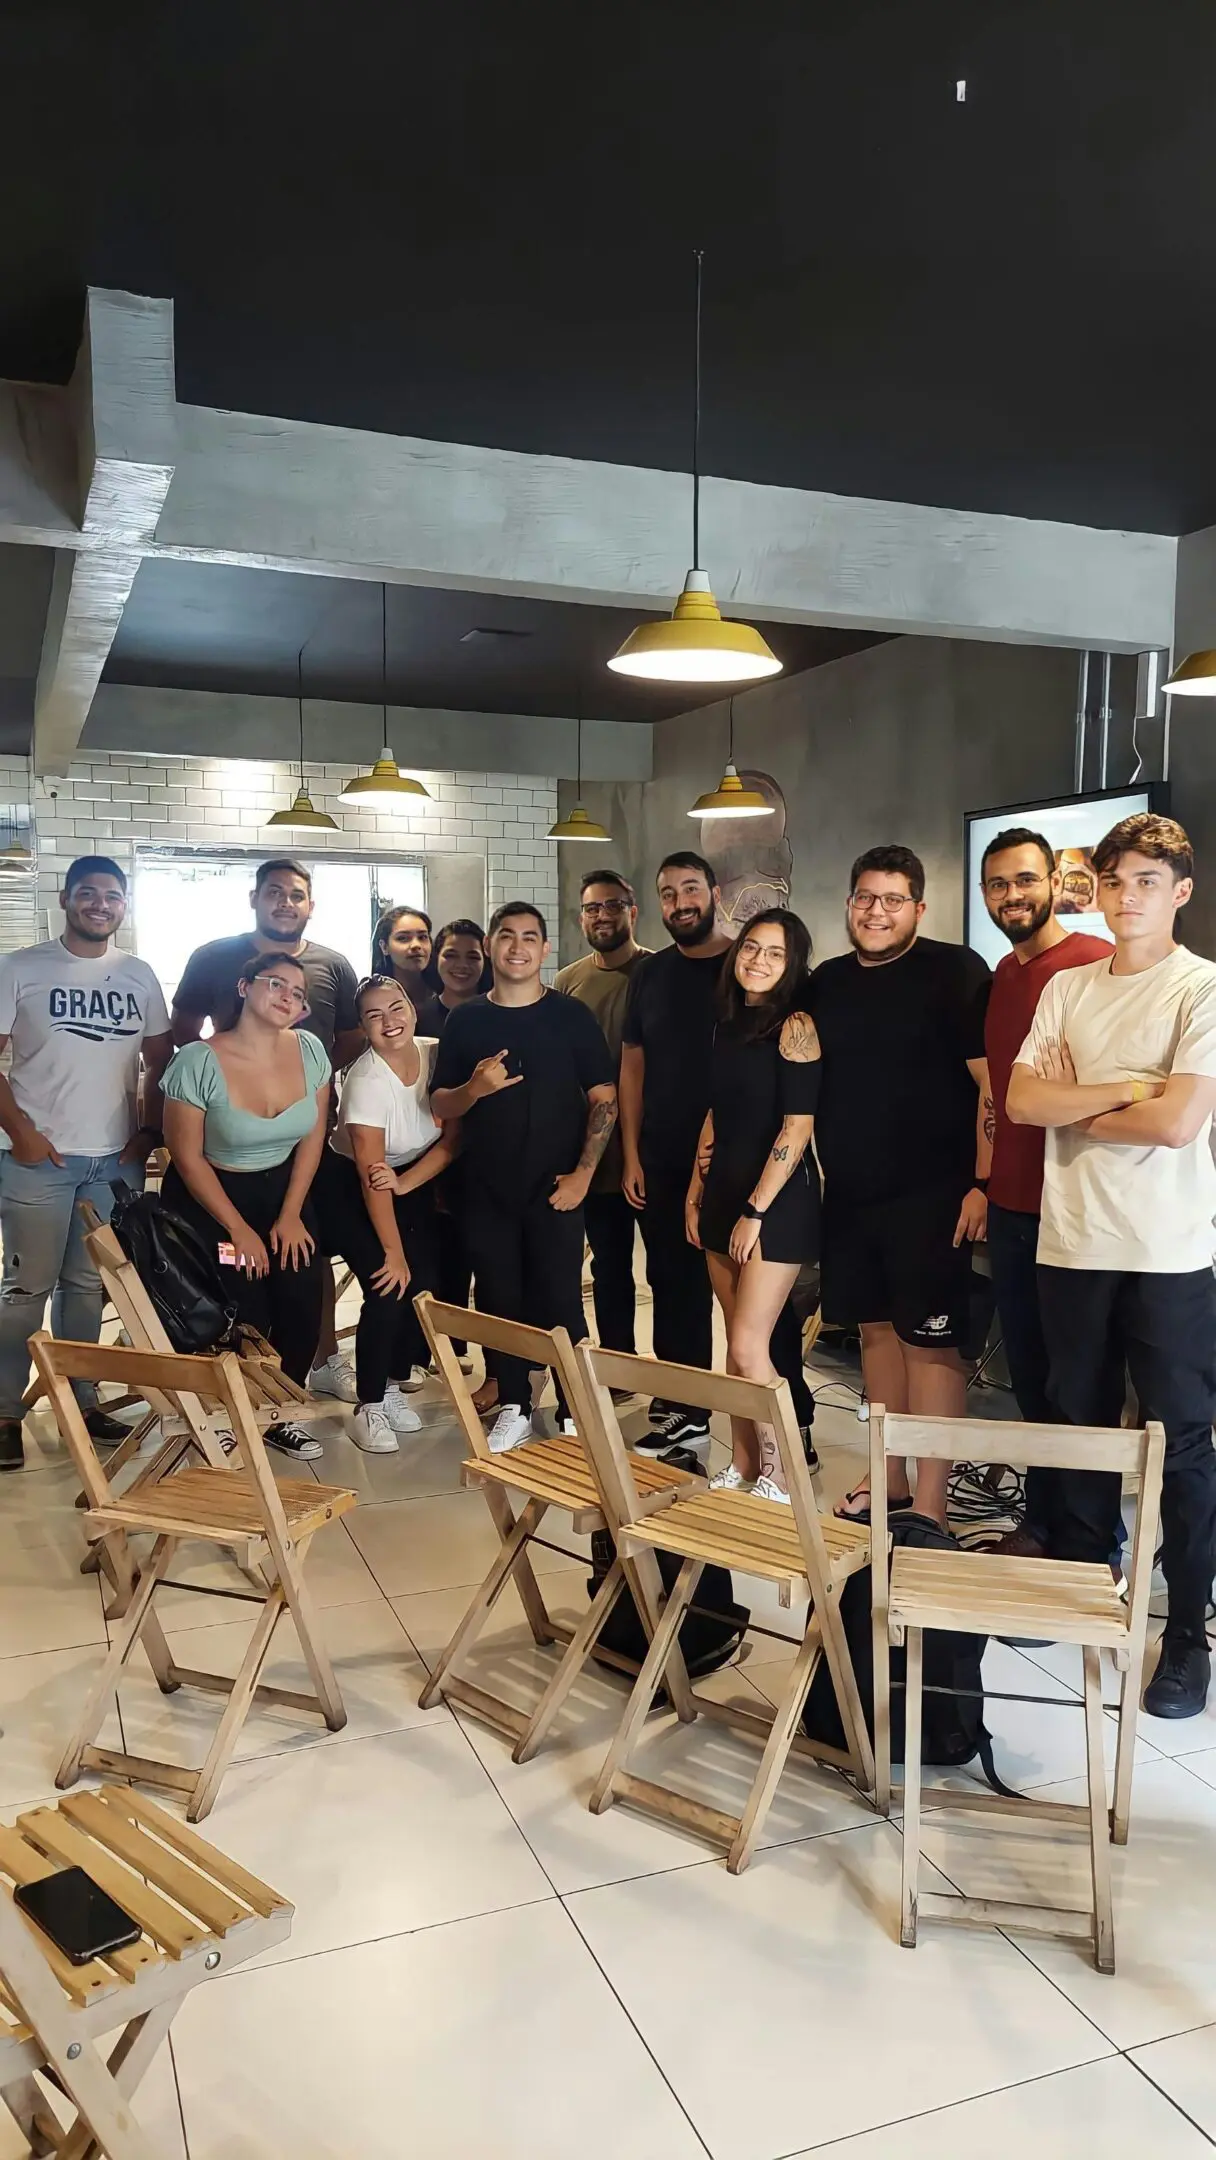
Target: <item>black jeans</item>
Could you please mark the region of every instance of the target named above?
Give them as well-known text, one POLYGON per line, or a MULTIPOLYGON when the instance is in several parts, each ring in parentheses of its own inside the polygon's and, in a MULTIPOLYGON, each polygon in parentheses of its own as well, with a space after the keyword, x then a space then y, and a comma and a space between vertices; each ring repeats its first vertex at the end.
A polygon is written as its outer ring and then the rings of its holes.
MULTIPOLYGON (((581 1296, 584 1225, 582 1211, 559 1212, 549 1205, 547 1193, 512 1206, 469 1177, 465 1192, 463 1228, 477 1288, 478 1310, 543 1329, 565 1328, 574 1344, 583 1340, 586 1332, 581 1296)), ((527 1363, 495 1353, 494 1366, 501 1404, 518 1403, 526 1413, 532 1402, 527 1363)), ((569 1414, 559 1387, 559 1416, 569 1414)))
MULTIPOLYGON (((1041 1317, 1050 1357, 1049 1392, 1058 1416, 1073 1424, 1118 1425, 1123 1408, 1125 1363, 1145 1420, 1160 1420, 1167 1434, 1160 1524, 1170 1633, 1202 1644, 1216 1558, 1216 1460, 1211 1433, 1216 1407, 1216 1279, 1211 1268, 1180 1274, 1124 1273, 1039 1267, 1041 1317)), ((1114 1473, 1060 1472, 1060 1505, 1054 1547, 1056 1557, 1100 1562, 1110 1554, 1119 1512, 1119 1479, 1114 1473)))
POLYGON ((814 1421, 814 1400, 804 1373, 802 1350, 802 1330, 792 1300, 787 1300, 775 1322, 770 1340, 770 1353, 773 1364, 779 1375, 789 1383, 797 1422, 802 1427, 809 1427, 814 1421))
MULTIPOLYGON (((987 1224, 987 1245, 992 1281, 1007 1366, 1021 1418, 1027 1423, 1048 1423, 1056 1421, 1048 1393, 1049 1358, 1039 1307, 1039 1286, 1036 1256, 1040 1221, 1039 1214, 1008 1210, 989 1202, 987 1224)), ((1056 1557, 1055 1531, 1060 1472, 1032 1466, 1026 1473, 1024 1529, 1056 1557)))
POLYGON ((635 1352, 635 1314, 634 1241, 638 1217, 621 1190, 588 1194, 584 1204, 585 1231, 590 1253, 596 1331, 601 1347, 627 1353, 635 1352))
POLYGON ((405 1196, 393 1196, 394 1213, 411 1276, 405 1296, 381 1292, 371 1280, 384 1263, 383 1247, 366 1208, 359 1173, 354 1163, 330 1150, 325 1181, 325 1242, 355 1272, 363 1295, 356 1335, 356 1381, 360 1403, 380 1403, 390 1378, 409 1379, 413 1364, 425 1365, 430 1357, 412 1302, 419 1293, 436 1288, 433 1186, 427 1185, 405 1196))
MULTIPOLYGON (((234 1268, 223 1268, 224 1282, 231 1281, 240 1319, 266 1336, 279 1356, 286 1375, 303 1385, 312 1367, 320 1332, 323 1258, 316 1250, 301 1268, 282 1267, 269 1246, 269 1232, 281 1209, 291 1175, 292 1157, 267 1170, 240 1172, 212 1166, 221 1186, 241 1215, 267 1246, 271 1266, 266 1277, 252 1277, 234 1268)), ((190 1193, 175 1166, 171 1165, 161 1186, 164 1205, 193 1224, 213 1251, 217 1244, 230 1242, 228 1233, 190 1193)), ((318 1225, 310 1194, 301 1212, 306 1229, 316 1238, 318 1225)))
MULTIPOLYGON (((704 1253, 689 1243, 685 1233, 685 1203, 692 1165, 683 1166, 675 1173, 648 1163, 644 1164, 646 1203, 638 1218, 646 1254, 646 1269, 653 1300, 653 1351, 656 1359, 712 1370, 712 1331, 713 1297, 704 1253)), ((691 1407, 671 1402, 672 1410, 691 1407)))

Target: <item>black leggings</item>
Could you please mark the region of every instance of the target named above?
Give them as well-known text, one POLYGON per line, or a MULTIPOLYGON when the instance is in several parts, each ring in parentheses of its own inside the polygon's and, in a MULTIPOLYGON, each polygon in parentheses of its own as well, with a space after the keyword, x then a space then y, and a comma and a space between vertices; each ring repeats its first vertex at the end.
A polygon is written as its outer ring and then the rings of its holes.
MULTIPOLYGON (((282 1208, 291 1176, 292 1157, 266 1170, 243 1172, 211 1166, 225 1193, 266 1246, 271 1264, 268 1275, 255 1278, 236 1268, 224 1267, 224 1281, 231 1280, 240 1319, 266 1336, 279 1355, 285 1373, 300 1385, 306 1382, 314 1360, 320 1333, 323 1260, 318 1251, 300 1268, 283 1267, 269 1247, 269 1233, 282 1208)), ((162 1198, 166 1206, 192 1223, 211 1248, 229 1241, 229 1234, 192 1195, 173 1164, 163 1180, 162 1198)), ((318 1227, 309 1194, 301 1212, 305 1226, 315 1238, 318 1227)))
POLYGON ((364 1297, 356 1334, 356 1381, 360 1403, 381 1402, 390 1378, 408 1379, 413 1364, 426 1365, 430 1356, 411 1300, 424 1290, 434 1290, 436 1278, 433 1193, 430 1185, 392 1201, 411 1277, 407 1292, 399 1299, 395 1289, 383 1294, 371 1280, 384 1263, 384 1252, 365 1205, 360 1176, 354 1163, 330 1150, 323 1168, 323 1227, 326 1246, 343 1258, 358 1279, 364 1297))

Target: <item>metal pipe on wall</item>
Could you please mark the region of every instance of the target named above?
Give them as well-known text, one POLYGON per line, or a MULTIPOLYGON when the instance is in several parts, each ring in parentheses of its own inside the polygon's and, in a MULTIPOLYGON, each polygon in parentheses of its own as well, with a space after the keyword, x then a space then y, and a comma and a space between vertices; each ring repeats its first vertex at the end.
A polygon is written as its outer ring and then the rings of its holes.
POLYGON ((1082 794, 1084 785, 1085 751, 1085 737, 1087 714, 1089 671, 1089 653, 1087 649, 1079 655, 1077 706, 1075 731, 1074 778, 1074 793, 1082 794))
POLYGON ((1100 750, 1100 788, 1105 789, 1108 784, 1108 760, 1111 711, 1110 697, 1112 656, 1108 651, 1103 656, 1100 750))

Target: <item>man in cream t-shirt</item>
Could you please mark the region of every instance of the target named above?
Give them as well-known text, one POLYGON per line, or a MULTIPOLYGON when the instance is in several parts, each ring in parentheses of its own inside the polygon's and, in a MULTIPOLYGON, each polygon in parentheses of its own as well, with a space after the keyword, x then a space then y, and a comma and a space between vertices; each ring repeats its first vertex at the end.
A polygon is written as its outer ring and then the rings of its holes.
MULTIPOLYGON (((1179 1718, 1202 1714, 1211 1676, 1205 1622, 1216 1560, 1216 1459, 1211 1438, 1216 1405, 1216 1280, 1212 1274, 1216 1179, 1210 1138, 1216 1097, 1216 966, 1175 942, 1176 916, 1193 889, 1193 852, 1184 830, 1172 819, 1144 812, 1118 824, 1093 850, 1102 910, 1115 941, 1113 956, 1055 976, 1046 986, 1010 1081, 1007 1104, 1010 1121, 1047 1128, 1038 1262, 1041 1316, 1050 1359, 1049 1395, 1059 1415, 1073 1424, 1118 1425, 1128 1372, 1144 1417, 1161 1420, 1167 1434, 1161 1522, 1169 1614, 1157 1668, 1144 1696, 1149 1714, 1179 1718)), ((1101 1562, 1115 1545, 1120 1502, 1119 1478, 1112 1473, 1061 1472, 1060 1520, 1052 1557, 1101 1562)))
MULTIPOLYGON (((94 1342, 99 1336, 103 1300, 100 1283, 88 1255, 77 1202, 87 1199, 108 1220, 115 1179, 143 1185, 143 1164, 159 1136, 159 1083, 173 1045, 161 986, 147 963, 112 946, 126 913, 126 876, 108 857, 83 857, 70 864, 59 901, 66 919, 62 937, 7 955, 0 963, 0 1049, 11 1049, 9 1075, 0 1077, 0 1227, 5 1248, 0 1303, 0 1470, 19 1469, 23 1464, 22 1398, 29 1376, 28 1336, 42 1325, 46 1300, 53 1295, 52 1326, 57 1336, 94 1342), (141 1057, 144 1068, 145 1112, 138 1111, 141 1057)), ((94 1438, 114 1442, 127 1430, 96 1408, 95 1390, 81 1382, 76 1388, 94 1438)))

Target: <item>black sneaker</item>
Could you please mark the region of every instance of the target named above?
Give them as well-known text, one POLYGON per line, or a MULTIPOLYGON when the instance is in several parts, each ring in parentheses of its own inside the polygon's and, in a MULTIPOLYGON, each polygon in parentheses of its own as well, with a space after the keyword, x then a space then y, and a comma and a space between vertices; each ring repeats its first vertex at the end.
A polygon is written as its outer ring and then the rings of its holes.
POLYGON ((112 1417, 99 1408, 87 1413, 84 1420, 88 1433, 95 1441, 108 1446, 116 1446, 128 1437, 131 1429, 128 1425, 112 1417))
POLYGON ((699 1411, 671 1409, 657 1419, 652 1414, 648 1432, 633 1443, 634 1451, 643 1456, 660 1457, 673 1447, 691 1448, 698 1451, 708 1447, 710 1435, 707 1418, 699 1411))
POLYGON ((1206 1643, 1197 1643, 1186 1637, 1172 1637, 1167 1633, 1163 1638, 1156 1670, 1145 1691, 1142 1705, 1146 1714, 1160 1718, 1185 1719, 1202 1715, 1206 1705, 1211 1673, 1211 1656, 1206 1643))
POLYGON ((16 1419, 0 1419, 0 1472, 24 1468, 23 1430, 21 1421, 16 1419))
POLYGON ((269 1426, 263 1436, 266 1445, 298 1460, 312 1460, 322 1456, 323 1448, 304 1425, 291 1421, 286 1421, 269 1426))

